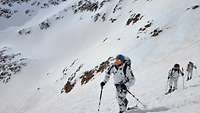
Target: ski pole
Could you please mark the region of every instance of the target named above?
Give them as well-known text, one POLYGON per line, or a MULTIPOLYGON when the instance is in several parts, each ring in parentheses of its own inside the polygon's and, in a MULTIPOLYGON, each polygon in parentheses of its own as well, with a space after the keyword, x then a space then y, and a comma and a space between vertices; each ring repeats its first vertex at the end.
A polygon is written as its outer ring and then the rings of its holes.
POLYGON ((100 95, 98 108, 98 113, 100 110, 101 101, 102 95, 103 87, 101 87, 101 90, 100 95))
POLYGON ((131 95, 134 97, 132 98, 134 98, 144 107, 146 107, 139 99, 134 96, 136 95, 133 95, 127 88, 127 92, 131 95))
POLYGON ((169 79, 167 79, 167 83, 165 88, 165 92, 169 91, 168 90, 169 83, 169 79))
MULTIPOLYGON (((185 78, 183 74, 182 78, 183 78, 182 82, 183 80, 183 89, 185 89, 185 85, 184 80, 185 78)), ((182 66, 182 73, 184 73, 184 70, 182 66)))
POLYGON ((185 89, 185 82, 184 81, 185 77, 183 76, 182 75, 183 81, 183 89, 185 89))
POLYGON ((196 69, 196 75, 198 76, 200 76, 200 75, 198 75, 198 72, 196 67, 195 71, 196 69))

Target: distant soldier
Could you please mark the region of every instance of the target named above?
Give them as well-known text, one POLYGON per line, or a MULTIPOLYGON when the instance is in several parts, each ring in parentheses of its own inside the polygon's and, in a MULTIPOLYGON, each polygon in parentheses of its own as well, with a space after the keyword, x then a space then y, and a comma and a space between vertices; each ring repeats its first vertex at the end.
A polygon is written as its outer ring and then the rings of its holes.
POLYGON ((169 70, 168 80, 169 82, 168 86, 169 84, 169 88, 168 92, 167 92, 164 94, 168 94, 176 90, 177 89, 178 79, 180 75, 184 76, 184 74, 180 69, 180 65, 179 64, 175 64, 173 68, 169 70))
POLYGON ((192 79, 193 71, 194 67, 196 70, 197 68, 194 64, 194 63, 190 61, 187 66, 187 71, 186 69, 187 73, 187 81, 191 80, 192 79))

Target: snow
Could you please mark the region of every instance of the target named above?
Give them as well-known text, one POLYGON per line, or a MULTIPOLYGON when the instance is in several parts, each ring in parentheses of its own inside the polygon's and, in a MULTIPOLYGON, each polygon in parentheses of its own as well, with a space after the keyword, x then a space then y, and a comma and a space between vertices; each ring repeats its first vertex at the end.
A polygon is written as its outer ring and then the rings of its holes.
MULTIPOLYGON (((200 62, 200 37, 199 31, 200 27, 199 19, 200 9, 190 10, 185 10, 189 7, 200 3, 198 0, 170 0, 166 1, 154 0, 150 1, 142 0, 135 1, 127 0, 122 0, 121 5, 122 9, 113 14, 112 10, 118 2, 114 1, 105 4, 103 8, 97 11, 108 13, 107 17, 114 17, 118 19, 114 24, 108 21, 94 23, 91 18, 94 12, 86 12, 75 14, 71 12, 64 13, 63 10, 69 7, 75 2, 71 0, 63 3, 59 6, 48 9, 40 10, 32 17, 26 21, 23 20, 23 25, 17 25, 22 21, 16 21, 16 26, 11 27, 0 31, 0 47, 6 46, 21 51, 24 56, 30 59, 28 66, 24 68, 6 84, 0 84, 0 113, 93 113, 97 112, 100 92, 100 83, 104 77, 104 73, 96 75, 91 81, 85 85, 81 85, 79 80, 70 93, 60 93, 69 76, 83 63, 83 67, 77 76, 81 76, 85 71, 93 68, 109 57, 114 56, 120 53, 124 54, 130 57, 132 61, 132 65, 136 79, 136 84, 129 90, 137 97, 148 107, 144 109, 139 105, 142 110, 134 111, 130 111, 127 113, 147 113, 151 112, 168 113, 200 113, 198 109, 200 105, 200 74, 199 69, 194 70, 194 77, 191 81, 185 82, 185 88, 182 87, 182 77, 179 78, 178 90, 169 95, 165 95, 168 70, 176 63, 180 63, 181 67, 185 69, 188 62, 193 61, 199 68, 200 62), (135 13, 140 13, 145 17, 133 25, 126 26, 126 22, 130 16, 135 13), (46 30, 40 30, 38 24, 48 18, 52 24, 50 28, 46 30), (153 25, 144 33, 139 34, 137 30, 153 19, 153 25), (149 33, 158 27, 163 28, 163 31, 156 37, 150 37, 149 33), (22 28, 30 28, 32 32, 30 35, 20 35, 16 32, 22 28), (79 60, 67 71, 67 75, 62 79, 63 75, 62 71, 65 67, 70 65, 75 59, 79 60), (53 19, 55 14, 64 16, 66 17, 58 22, 53 19), (137 39, 136 35, 140 35, 141 38, 137 39), (102 41, 107 38, 105 42, 102 41)), ((106 85, 103 91, 102 102, 100 108, 100 113, 118 113, 118 106, 115 97, 115 89, 112 78, 106 85)), ((133 106, 138 103, 128 93, 129 106, 133 106)))

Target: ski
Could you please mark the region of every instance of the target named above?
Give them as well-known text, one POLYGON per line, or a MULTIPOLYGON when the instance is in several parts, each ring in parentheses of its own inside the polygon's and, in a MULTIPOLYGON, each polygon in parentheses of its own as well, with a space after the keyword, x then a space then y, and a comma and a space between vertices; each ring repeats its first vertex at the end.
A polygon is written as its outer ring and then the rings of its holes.
POLYGON ((137 105, 136 106, 132 106, 127 108, 127 111, 133 110, 136 111, 140 109, 137 105))
POLYGON ((166 92, 165 95, 167 95, 171 93, 172 92, 166 92))
POLYGON ((164 95, 167 95, 176 91, 177 90, 173 90, 169 92, 164 93, 166 94, 164 95))
MULTIPOLYGON (((132 106, 134 107, 128 107, 125 113, 129 113, 136 112, 143 113, 146 108, 142 108, 141 110, 141 108, 137 106, 132 106)), ((145 113, 146 113, 146 112, 145 111, 145 113)))

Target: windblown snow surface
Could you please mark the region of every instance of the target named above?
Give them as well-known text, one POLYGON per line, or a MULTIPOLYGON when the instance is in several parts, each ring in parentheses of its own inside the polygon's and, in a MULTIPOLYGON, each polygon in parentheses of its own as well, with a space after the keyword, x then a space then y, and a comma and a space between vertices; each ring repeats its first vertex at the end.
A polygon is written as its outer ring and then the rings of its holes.
MULTIPOLYGON (((103 7, 95 12, 85 11, 74 14, 70 7, 79 0, 66 0, 58 5, 45 9, 37 9, 34 15, 28 18, 18 15, 11 18, 13 19, 4 19, 0 17, 1 24, 0 39, 0 48, 7 47, 12 48, 13 51, 21 52, 28 59, 28 64, 19 72, 12 76, 8 83, 0 83, 0 113, 97 113, 100 91, 100 83, 104 77, 105 73, 99 74, 92 79, 87 84, 83 85, 78 82, 70 93, 61 93, 61 90, 67 81, 67 77, 76 70, 79 65, 84 64, 77 76, 81 75, 85 71, 93 68, 110 57, 114 57, 118 54, 123 54, 130 57, 132 61, 132 66, 136 80, 136 84, 129 90, 148 107, 144 109, 139 103, 141 110, 135 111, 130 111, 127 113, 200 113, 200 74, 199 70, 200 62, 200 8, 194 6, 200 5, 199 0, 119 0, 111 0, 105 3, 103 7), (185 69, 189 61, 193 61, 197 66, 197 70, 194 70, 194 76, 192 80, 185 83, 185 88, 183 88, 183 77, 179 78, 178 90, 168 95, 164 95, 166 90, 168 71, 175 63, 178 63, 185 69), (91 18, 95 13, 106 13, 106 21, 99 21, 94 22, 91 18), (126 25, 127 20, 133 15, 141 13, 141 18, 135 24, 126 25), (47 19, 51 22, 50 27, 44 30, 40 30, 39 24, 47 19), (63 76, 62 70, 67 66, 71 64, 75 59, 79 59, 67 72, 67 76, 63 76), (28 28, 32 32, 27 35, 20 35, 17 31, 28 28), (152 26, 141 32, 138 30, 146 25, 148 21, 152 23, 152 26), (151 32, 158 28, 163 30, 156 36, 152 36, 151 32), (55 21, 55 15, 61 15, 65 17, 60 20, 55 21), (117 4, 120 8, 113 14, 113 10, 117 4), (115 22, 108 21, 111 17, 117 19, 115 22), (67 12, 63 11, 68 8, 67 12)), ((106 84, 103 90, 102 100, 99 113, 118 113, 118 106, 115 97, 115 89, 112 79, 106 84)), ((129 106, 134 106, 138 102, 128 94, 129 106)), ((27 8, 28 6, 22 4, 20 8, 27 8)), ((101 2, 104 0, 97 0, 101 2)))

